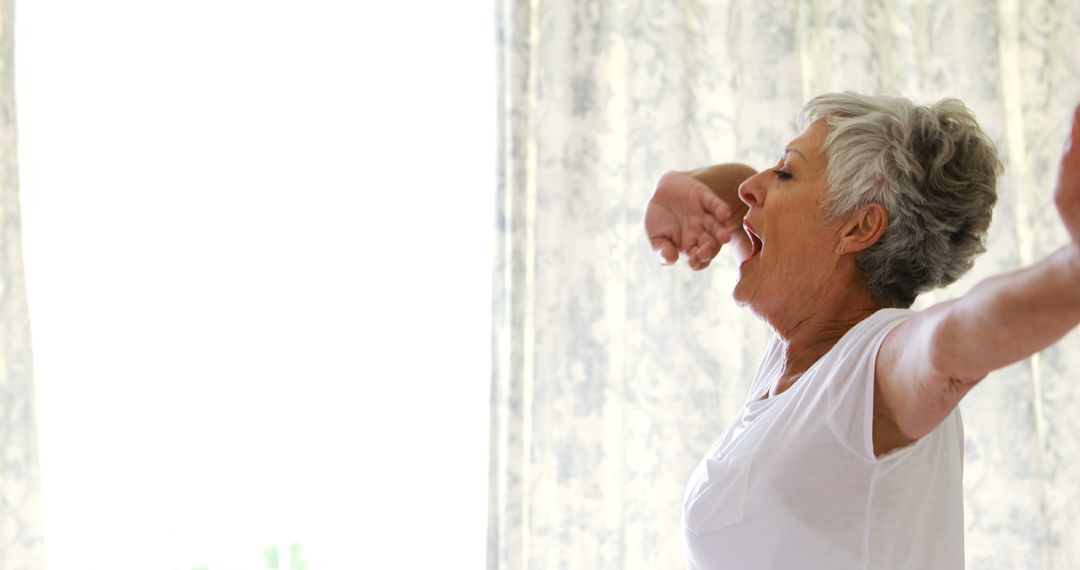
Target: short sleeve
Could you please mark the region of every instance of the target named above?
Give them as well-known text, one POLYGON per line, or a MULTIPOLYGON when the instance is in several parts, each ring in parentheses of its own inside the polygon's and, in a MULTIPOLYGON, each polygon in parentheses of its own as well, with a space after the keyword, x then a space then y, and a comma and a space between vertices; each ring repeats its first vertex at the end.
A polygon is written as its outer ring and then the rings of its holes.
POLYGON ((826 397, 827 423, 842 445, 858 457, 868 461, 877 461, 873 448, 873 402, 877 354, 887 335, 898 325, 917 312, 905 309, 882 309, 858 324, 844 336, 823 360, 832 360, 823 363, 821 369, 830 371, 824 385, 826 397))

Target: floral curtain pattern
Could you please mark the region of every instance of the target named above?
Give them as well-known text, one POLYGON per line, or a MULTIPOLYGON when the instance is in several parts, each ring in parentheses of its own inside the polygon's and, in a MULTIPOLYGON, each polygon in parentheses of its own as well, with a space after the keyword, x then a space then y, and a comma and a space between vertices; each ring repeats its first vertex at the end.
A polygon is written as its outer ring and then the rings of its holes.
POLYGON ((18 189, 16 114, 13 81, 13 0, 0 0, 0 570, 39 570, 42 566, 42 550, 37 439, 34 406, 28 314, 22 258, 18 189))
MULTIPOLYGON (((499 0, 498 8, 500 144, 494 312, 489 568, 677 568, 683 565, 680 526, 681 497, 689 472, 740 406, 767 337, 765 326, 729 299, 736 266, 721 258, 703 273, 658 266, 640 223, 654 181, 665 171, 738 160, 760 168, 772 163, 796 132, 794 117, 805 101, 821 92, 849 90, 905 96, 921 103, 954 96, 968 104, 997 145, 1006 168, 986 252, 962 281, 921 298, 916 308, 963 293, 979 279, 1035 261, 1066 240, 1050 199, 1072 108, 1080 99, 1080 3, 1059 1, 765 0, 696 1, 692 0, 499 0)), ((961 404, 966 430, 966 550, 969 569, 1067 569, 1080 567, 1080 334, 1075 331, 1050 350, 992 375, 961 404)))

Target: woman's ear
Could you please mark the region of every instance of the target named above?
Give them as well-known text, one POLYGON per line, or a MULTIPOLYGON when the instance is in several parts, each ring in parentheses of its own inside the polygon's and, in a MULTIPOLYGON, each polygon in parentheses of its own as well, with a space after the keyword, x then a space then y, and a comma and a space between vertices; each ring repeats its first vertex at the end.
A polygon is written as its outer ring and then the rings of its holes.
POLYGON ((857 253, 868 249, 880 239, 888 227, 888 215, 882 204, 872 203, 857 210, 849 218, 840 228, 840 237, 837 247, 837 254, 857 253))

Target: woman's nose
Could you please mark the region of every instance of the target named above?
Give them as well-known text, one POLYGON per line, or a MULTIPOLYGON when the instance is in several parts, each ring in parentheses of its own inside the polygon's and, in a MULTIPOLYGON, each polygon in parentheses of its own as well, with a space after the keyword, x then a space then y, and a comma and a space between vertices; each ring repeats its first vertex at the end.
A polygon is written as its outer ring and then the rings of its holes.
POLYGON ((768 171, 762 171, 747 179, 739 186, 738 193, 741 200, 747 205, 751 207, 761 207, 764 202, 764 181, 768 171))

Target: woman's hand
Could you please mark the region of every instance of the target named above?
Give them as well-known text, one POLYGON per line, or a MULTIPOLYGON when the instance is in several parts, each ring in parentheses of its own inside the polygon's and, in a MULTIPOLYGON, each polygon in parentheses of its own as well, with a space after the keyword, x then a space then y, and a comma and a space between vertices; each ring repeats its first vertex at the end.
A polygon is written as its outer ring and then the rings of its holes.
MULTIPOLYGON (((737 212, 707 185, 690 174, 670 172, 662 176, 657 183, 654 193, 646 208, 645 219, 646 232, 653 248, 665 264, 675 263, 680 252, 687 255, 690 267, 695 270, 705 269, 718 253, 722 245, 730 241, 734 232, 741 231, 741 218, 746 209, 741 209, 737 212)), ((696 172, 703 173, 711 171, 714 179, 719 178, 714 173, 719 169, 731 181, 721 185, 732 186, 729 193, 737 199, 737 186, 743 180, 754 173, 750 168, 739 165, 722 165, 696 172)))
POLYGON ((1055 195, 1056 205, 1063 222, 1071 237, 1074 250, 1080 249, 1080 105, 1075 110, 1071 134, 1065 148, 1059 172, 1059 180, 1055 195))

